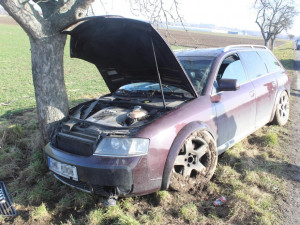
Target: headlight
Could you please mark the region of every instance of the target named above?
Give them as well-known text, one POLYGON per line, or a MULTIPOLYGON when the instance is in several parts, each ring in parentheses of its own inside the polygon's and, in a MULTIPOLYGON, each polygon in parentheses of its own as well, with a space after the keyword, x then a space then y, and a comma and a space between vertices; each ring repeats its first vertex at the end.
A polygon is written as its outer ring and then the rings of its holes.
POLYGON ((109 156, 131 156, 142 155, 147 154, 149 145, 149 139, 137 138, 103 138, 97 147, 95 153, 94 151, 94 155, 109 156))

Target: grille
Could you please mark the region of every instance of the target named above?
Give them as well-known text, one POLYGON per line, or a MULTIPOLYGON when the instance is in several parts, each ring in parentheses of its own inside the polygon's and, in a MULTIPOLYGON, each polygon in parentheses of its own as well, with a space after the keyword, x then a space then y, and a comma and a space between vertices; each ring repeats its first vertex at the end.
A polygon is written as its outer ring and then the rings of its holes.
POLYGON ((17 214, 8 195, 6 188, 4 184, 4 182, 0 182, 0 215, 5 216, 13 216, 17 215, 17 214))
POLYGON ((91 139, 81 137, 67 134, 63 133, 58 133, 56 137, 57 145, 58 148, 66 152, 67 152, 78 155, 85 156, 91 156, 93 153, 96 146, 97 140, 97 138, 91 139))

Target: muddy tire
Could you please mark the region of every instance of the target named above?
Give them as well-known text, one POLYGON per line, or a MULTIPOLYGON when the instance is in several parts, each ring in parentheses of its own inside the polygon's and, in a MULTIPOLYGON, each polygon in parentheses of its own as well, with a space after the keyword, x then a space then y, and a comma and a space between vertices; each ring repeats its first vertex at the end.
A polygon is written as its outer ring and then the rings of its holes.
POLYGON ((273 122, 278 125, 282 126, 286 124, 288 122, 289 114, 289 97, 286 91, 283 91, 280 96, 279 101, 277 102, 275 114, 273 122))
POLYGON ((185 141, 179 152, 177 157, 175 160, 171 177, 169 189, 177 191, 189 191, 194 189, 198 189, 202 187, 210 180, 214 173, 216 168, 218 158, 218 154, 216 144, 214 140, 210 134, 206 131, 199 131, 191 134, 185 141))

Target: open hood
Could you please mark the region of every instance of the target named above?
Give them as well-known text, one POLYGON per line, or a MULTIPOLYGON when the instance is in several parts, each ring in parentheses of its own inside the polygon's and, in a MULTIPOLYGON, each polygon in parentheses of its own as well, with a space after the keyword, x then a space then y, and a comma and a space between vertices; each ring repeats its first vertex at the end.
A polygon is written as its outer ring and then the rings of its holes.
POLYGON ((95 64, 103 77, 110 91, 114 92, 120 87, 124 85, 136 82, 159 82, 158 71, 159 71, 162 83, 179 87, 187 91, 196 97, 197 95, 190 80, 178 60, 164 40, 154 28, 148 23, 136 20, 117 17, 100 17, 89 17, 82 19, 67 27, 62 32, 71 35, 71 41, 70 45, 71 51, 71 57, 79 58, 95 64))

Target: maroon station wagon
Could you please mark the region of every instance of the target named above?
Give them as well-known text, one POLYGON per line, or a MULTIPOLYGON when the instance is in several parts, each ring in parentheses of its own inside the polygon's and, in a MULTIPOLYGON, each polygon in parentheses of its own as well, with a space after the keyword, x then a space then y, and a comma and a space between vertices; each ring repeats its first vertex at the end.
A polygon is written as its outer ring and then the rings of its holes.
POLYGON ((50 143, 45 147, 45 155, 49 168, 61 182, 84 191, 111 197, 142 195, 169 188, 175 176, 208 181, 215 171, 219 154, 271 121, 282 126, 288 122, 290 86, 289 78, 284 68, 269 50, 263 46, 230 46, 223 48, 187 50, 174 53, 155 29, 148 23, 130 19, 115 17, 90 17, 76 22, 68 27, 62 32, 71 36, 70 44, 71 56, 93 63, 98 69, 111 93, 101 97, 78 105, 70 110, 69 117, 64 119, 53 132, 50 143))

